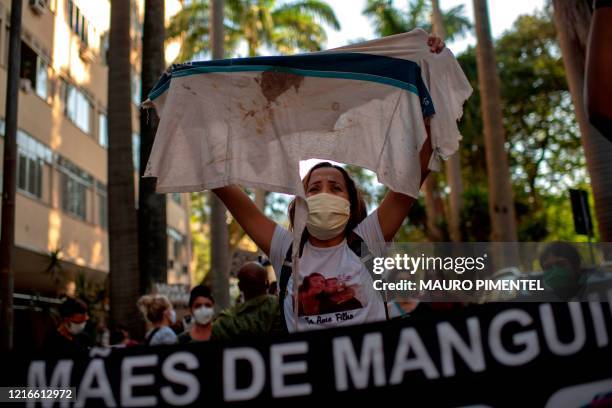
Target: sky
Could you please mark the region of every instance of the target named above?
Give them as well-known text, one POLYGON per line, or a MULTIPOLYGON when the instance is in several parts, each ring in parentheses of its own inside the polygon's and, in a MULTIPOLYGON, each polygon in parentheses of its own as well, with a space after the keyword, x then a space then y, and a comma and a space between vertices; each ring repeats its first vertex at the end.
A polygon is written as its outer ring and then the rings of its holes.
MULTIPOLYGON (((341 25, 341 30, 337 32, 328 28, 328 41, 327 48, 333 48, 347 44, 351 40, 360 39, 371 39, 375 37, 369 22, 361 13, 365 6, 367 0, 328 0, 328 3, 332 6, 341 25)), ((497 37, 510 27, 517 17, 522 14, 531 14, 534 10, 543 8, 545 0, 488 0, 492 35, 497 37)), ((473 2, 469 0, 439 0, 440 6, 443 11, 461 4, 465 4, 465 13, 473 22, 473 2)), ((475 38, 472 34, 463 39, 447 45, 456 55, 471 45, 475 44, 475 38)), ((406 8, 409 0, 395 0, 395 4, 399 7, 403 4, 406 8)))

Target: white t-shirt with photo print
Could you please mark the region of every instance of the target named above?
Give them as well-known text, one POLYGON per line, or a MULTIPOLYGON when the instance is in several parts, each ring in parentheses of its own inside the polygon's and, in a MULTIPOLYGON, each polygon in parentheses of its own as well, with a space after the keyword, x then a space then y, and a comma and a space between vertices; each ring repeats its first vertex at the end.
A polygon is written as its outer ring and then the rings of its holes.
MULTIPOLYGON (((348 245, 346 239, 341 243, 332 247, 323 248, 314 246, 307 242, 304 246, 299 265, 299 283, 300 309, 298 319, 299 331, 310 330, 380 321, 385 319, 384 304, 381 293, 373 289, 373 280, 370 272, 348 245), (305 279, 310 280, 310 276, 317 276, 320 285, 322 276, 328 286, 325 291, 315 293, 318 289, 305 290, 305 279), (316 312, 311 308, 302 307, 302 300, 304 296, 308 297, 310 304, 314 304, 316 312)), ((362 238, 372 255, 378 257, 384 257, 386 248, 376 210, 359 224, 353 231, 362 238)), ((293 241, 293 233, 277 225, 271 242, 270 259, 276 274, 277 282, 280 282, 281 269, 287 252, 293 241)), ((296 325, 293 309, 295 292, 293 278, 290 278, 283 307, 289 332, 296 332, 296 325)))

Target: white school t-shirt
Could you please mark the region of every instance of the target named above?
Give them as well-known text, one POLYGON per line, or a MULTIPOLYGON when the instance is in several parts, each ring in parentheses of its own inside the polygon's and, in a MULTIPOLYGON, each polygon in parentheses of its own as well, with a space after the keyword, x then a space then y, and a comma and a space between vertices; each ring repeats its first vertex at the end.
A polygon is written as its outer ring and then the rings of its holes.
MULTIPOLYGON (((303 253, 299 261, 299 270, 300 306, 303 297, 307 297, 310 303, 319 304, 318 313, 314 313, 312 307, 300 308, 298 319, 299 331, 310 330, 380 321, 385 319, 384 304, 381 293, 374 289, 371 273, 347 244, 346 238, 342 243, 333 247, 324 248, 312 246, 308 241, 304 246, 303 253), (315 294, 312 290, 304 291, 304 279, 318 273, 324 278, 328 290, 315 294)), ((362 238, 372 255, 379 257, 384 256, 386 247, 376 211, 363 220, 353 231, 362 238)), ((280 274, 286 254, 293 241, 293 233, 277 225, 271 242, 270 259, 276 274, 277 282, 280 282, 280 274)), ((287 293, 283 306, 287 325, 289 332, 296 332, 295 318, 293 310, 294 294, 294 281, 292 277, 288 282, 287 293)), ((316 275, 320 284, 321 276, 316 275)))

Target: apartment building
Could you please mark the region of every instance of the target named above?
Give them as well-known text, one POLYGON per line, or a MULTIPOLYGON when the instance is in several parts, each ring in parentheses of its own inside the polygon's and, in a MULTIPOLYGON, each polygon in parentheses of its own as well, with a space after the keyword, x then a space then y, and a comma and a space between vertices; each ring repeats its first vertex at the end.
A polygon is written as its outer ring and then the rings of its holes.
MULTIPOLYGON (((50 296, 74 291, 76 277, 84 277, 88 282, 103 283, 109 271, 108 222, 107 197, 107 61, 110 2, 105 0, 24 0, 18 128, 18 165, 16 211, 16 231, 15 292, 19 294, 35 294, 50 296)), ((191 243, 189 225, 189 196, 185 194, 169 194, 167 199, 168 247, 168 284, 190 284, 191 243)), ((140 82, 139 70, 144 0, 132 0, 132 84, 133 136, 135 179, 138 183, 138 166, 140 82)), ((0 0, 0 135, 0 150, 3 146, 6 85, 10 12, 10 0, 0 0)), ((166 0, 166 19, 176 13, 183 6, 180 0, 166 0)), ((167 49, 167 59, 170 64, 178 52, 178 44, 171 44, 167 49)))

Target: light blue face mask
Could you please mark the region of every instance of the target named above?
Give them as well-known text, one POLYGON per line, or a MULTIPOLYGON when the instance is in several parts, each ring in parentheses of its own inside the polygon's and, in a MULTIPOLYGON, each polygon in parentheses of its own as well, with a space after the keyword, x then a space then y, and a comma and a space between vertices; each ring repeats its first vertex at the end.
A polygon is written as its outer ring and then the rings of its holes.
POLYGON ((173 308, 170 312, 170 316, 169 317, 172 325, 176 323, 176 312, 173 308))

